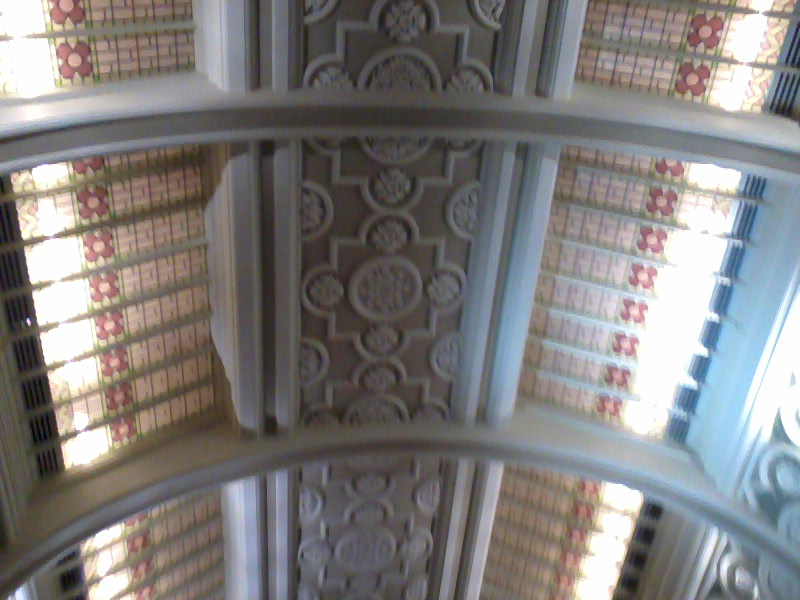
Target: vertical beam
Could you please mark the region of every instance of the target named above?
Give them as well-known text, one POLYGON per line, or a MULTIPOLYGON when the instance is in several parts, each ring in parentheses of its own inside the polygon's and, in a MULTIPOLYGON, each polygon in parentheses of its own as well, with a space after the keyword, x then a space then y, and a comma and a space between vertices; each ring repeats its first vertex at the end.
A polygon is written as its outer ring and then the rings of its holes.
POLYGON ((203 73, 220 89, 227 92, 241 92, 253 89, 257 86, 257 75, 258 37, 255 26, 254 0, 193 0, 193 14, 196 25, 195 42, 196 69, 203 73))
MULTIPOLYGON (((496 336, 489 375, 488 398, 485 408, 485 421, 491 425, 499 425, 508 420, 514 409, 520 369, 522 362, 549 217, 551 201, 556 178, 560 146, 555 143, 542 146, 528 146, 524 161, 512 239, 498 315, 495 321, 496 336)), ((467 600, 479 600, 485 564, 488 554, 494 517, 502 481, 503 463, 491 461, 479 466, 473 487, 471 513, 464 547, 472 549, 462 556, 458 597, 467 600)))
POLYGON ((533 74, 534 80, 538 70, 542 49, 549 0, 525 0, 519 2, 509 3, 505 6, 508 14, 504 16, 504 24, 501 32, 500 49, 496 63, 495 91, 506 93, 516 97, 525 97, 529 77, 533 74))
POLYGON ((544 47, 545 55, 536 87, 536 94, 563 101, 570 97, 578 58, 588 0, 558 0, 550 3, 548 10, 547 26, 544 38, 544 47))
POLYGON ((264 588, 266 567, 263 536, 266 514, 264 487, 262 478, 258 476, 232 482, 224 485, 221 491, 221 507, 223 523, 226 592, 225 597, 229 600, 254 600, 266 597, 264 588))

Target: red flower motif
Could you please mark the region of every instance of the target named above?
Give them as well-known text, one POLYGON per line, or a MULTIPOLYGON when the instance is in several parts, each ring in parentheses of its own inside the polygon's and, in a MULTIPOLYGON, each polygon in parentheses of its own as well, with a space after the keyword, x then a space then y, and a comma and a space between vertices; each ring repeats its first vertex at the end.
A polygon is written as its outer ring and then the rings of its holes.
POLYGON ((554 578, 554 582, 556 586, 565 589, 571 589, 573 585, 573 581, 572 577, 562 573, 557 573, 554 578))
POLYGON ((651 227, 645 226, 640 228, 641 239, 637 243, 637 247, 642 251, 650 250, 654 254, 661 254, 664 250, 664 243, 668 237, 666 232, 660 229, 655 230, 651 227))
POLYGON ((132 391, 132 387, 130 383, 121 383, 117 385, 107 387, 104 392, 106 399, 106 406, 109 411, 116 411, 124 408, 133 403, 132 391))
POLYGON ((100 257, 109 258, 114 255, 114 249, 112 245, 112 236, 110 230, 104 229, 98 235, 93 233, 84 234, 83 241, 85 248, 85 256, 87 261, 92 262, 96 262, 100 257))
POLYGON ((98 302, 118 296, 119 292, 117 285, 117 276, 112 273, 90 277, 89 281, 90 289, 90 295, 93 302, 98 302))
POLYGON ((80 7, 81 0, 49 0, 51 5, 50 12, 51 21, 62 26, 68 18, 73 24, 77 24, 83 21, 85 17, 85 11, 80 7))
POLYGON ((617 397, 612 397, 606 394, 603 394, 599 396, 597 404, 597 411, 601 414, 607 414, 612 417, 619 417, 622 404, 622 400, 617 397))
POLYGON ((696 15, 692 20, 690 26, 690 31, 687 37, 688 44, 693 47, 697 47, 701 44, 707 49, 713 48, 719 44, 720 40, 720 33, 724 26, 724 20, 716 15, 709 19, 706 15, 696 15))
POLYGON ((149 585, 141 589, 136 592, 136 600, 151 600, 155 598, 156 594, 156 589, 154 585, 149 585))
POLYGON ((599 493, 599 486, 595 481, 580 480, 577 485, 578 490, 581 492, 591 496, 597 496, 599 493))
POLYGON ((566 567, 570 569, 576 568, 580 564, 581 558, 581 553, 577 551, 573 550, 566 549, 562 551, 561 558, 561 563, 566 567))
POLYGON ((706 83, 711 73, 708 67, 702 64, 695 68, 692 62, 686 62, 681 65, 678 72, 678 78, 675 85, 675 90, 680 94, 684 94, 689 91, 695 97, 702 96, 706 89, 706 83))
POLYGON ((607 373, 604 380, 608 385, 617 387, 618 388, 628 388, 628 380, 631 374, 630 370, 626 368, 622 368, 608 364, 607 369, 607 373))
POLYGON ((124 440, 132 438, 136 435, 136 424, 135 420, 132 416, 128 416, 111 423, 110 427, 111 431, 111 437, 114 442, 120 442, 124 440))
POLYGON ((126 519, 125 524, 126 527, 135 527, 140 523, 148 519, 147 513, 139 513, 135 515, 126 519))
POLYGON ((111 376, 116 372, 121 372, 127 369, 128 365, 126 355, 124 348, 116 348, 101 355, 101 371, 103 375, 107 377, 111 376))
POLYGON ((150 535, 149 531, 147 531, 132 536, 127 539, 127 546, 129 554, 135 554, 150 546, 150 535))
POLYGON ((645 319, 645 314, 648 308, 647 304, 644 302, 637 302, 626 298, 623 302, 623 307, 620 312, 620 317, 625 321, 631 321, 638 324, 644 323, 645 319))
POLYGON ((592 503, 582 502, 575 502, 573 508, 573 515, 580 519, 591 519, 593 515, 593 511, 594 509, 592 503))
POLYGON ((684 167, 680 161, 669 159, 659 159, 656 163, 655 168, 658 173, 665 176, 668 172, 672 177, 680 177, 684 172, 684 167))
POLYGON ((150 559, 149 559, 137 564, 132 567, 132 579, 137 580, 146 577, 152 570, 152 563, 150 559))
POLYGON ((59 72, 64 78, 72 80, 76 74, 84 78, 88 76, 92 71, 92 65, 90 61, 90 48, 85 42, 79 41, 73 46, 66 42, 60 43, 56 51, 56 55, 60 59, 59 72))
POLYGON ((88 168, 93 171, 97 171, 103 168, 103 157, 88 157, 90 158, 78 159, 72 163, 74 171, 80 174, 85 174, 88 168))
POLYGON ((567 536, 570 542, 575 545, 579 545, 584 543, 586 536, 587 532, 583 529, 578 529, 572 528, 567 531, 567 536))
POLYGON ((89 219, 93 215, 102 216, 108 213, 109 207, 106 198, 107 192, 105 188, 101 186, 97 186, 91 191, 87 188, 82 189, 77 195, 79 206, 79 215, 84 219, 89 219))
POLYGON ((628 280, 630 285, 634 287, 638 285, 645 289, 651 289, 654 284, 654 280, 657 275, 657 270, 651 266, 646 267, 641 264, 632 264, 631 269, 632 273, 628 280))
POLYGON ((123 332, 122 315, 119 311, 115 311, 105 315, 101 315, 95 318, 96 326, 96 335, 99 340, 107 340, 109 337, 118 335, 123 332))
POLYGON ((674 211, 674 206, 677 201, 677 195, 675 191, 669 189, 665 191, 659 186, 654 186, 649 190, 650 199, 646 205, 647 210, 652 214, 660 212, 662 216, 667 217, 671 215, 674 211))
POLYGON ((639 343, 639 339, 635 336, 617 332, 615 335, 615 339, 612 345, 612 352, 619 354, 624 354, 627 356, 634 356, 637 351, 637 347, 639 343))

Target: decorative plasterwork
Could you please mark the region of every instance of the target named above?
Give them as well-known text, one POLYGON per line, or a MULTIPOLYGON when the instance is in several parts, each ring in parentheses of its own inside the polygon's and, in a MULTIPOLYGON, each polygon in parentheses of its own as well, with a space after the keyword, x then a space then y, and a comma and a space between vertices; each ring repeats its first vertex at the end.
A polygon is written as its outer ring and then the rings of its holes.
MULTIPOLYGON (((800 386, 796 382, 796 375, 792 375, 792 384, 782 399, 774 426, 772 438, 758 450, 756 459, 744 480, 742 491, 747 504, 760 513, 800 552, 800 434, 800 386)), ((709 596, 709 600, 795 600, 800 597, 800 577, 772 564, 733 540, 726 540, 724 550, 716 566, 716 581, 709 596)))
POLYGON ((428 560, 433 552, 433 529, 441 494, 441 460, 431 459, 361 457, 338 462, 332 465, 313 465, 302 468, 299 483, 299 515, 301 539, 297 552, 299 579, 297 594, 299 600, 312 600, 334 598, 402 598, 406 600, 424 600, 429 586, 428 560))
MULTIPOLYGON (((299 366, 301 427, 332 427, 449 419, 460 348, 460 332, 471 248, 478 224, 482 145, 423 138, 309 140, 302 150, 300 320, 299 366)), ((300 535, 296 557, 300 598, 348 598, 359 593, 368 597, 423 599, 428 591, 432 555, 436 552, 434 525, 440 498, 453 482, 441 474, 449 470, 444 460, 407 458, 399 461, 340 461, 301 470, 298 486, 300 535)))
POLYGON ((305 7, 304 31, 306 41, 303 86, 321 89, 356 89, 374 91, 414 91, 493 92, 493 77, 491 69, 504 2, 500 0, 473 0, 437 3, 432 0, 379 0, 375 2, 353 1, 307 1, 305 7))

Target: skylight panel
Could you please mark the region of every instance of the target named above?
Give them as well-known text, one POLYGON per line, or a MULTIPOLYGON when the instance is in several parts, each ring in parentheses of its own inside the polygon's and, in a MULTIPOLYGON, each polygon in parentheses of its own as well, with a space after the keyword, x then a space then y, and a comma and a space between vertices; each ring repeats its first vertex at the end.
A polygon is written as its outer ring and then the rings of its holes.
POLYGON ((194 44, 191 0, 46 0, 38 1, 0 0, 0 93, 25 97, 37 96, 60 88, 194 69, 194 44))
POLYGON ((635 539, 644 500, 640 493, 618 484, 598 482, 545 470, 505 465, 494 521, 481 594, 485 600, 548 598, 555 600, 601 600, 613 596, 622 572, 631 573, 625 559, 630 547, 642 545, 635 539))
POLYGON ((672 97, 721 107, 727 110, 759 111, 765 103, 773 76, 794 68, 781 64, 781 49, 788 31, 796 26, 797 17, 793 12, 796 0, 756 0, 736 5, 671 1, 667 2, 590 0, 588 6, 575 78, 577 82, 590 83, 672 97))
POLYGON ((54 566, 35 577, 39 594, 47 590, 66 598, 82 597, 88 600, 147 600, 155 598, 181 598, 187 600, 212 600, 224 597, 224 567, 222 521, 219 490, 211 492, 192 494, 168 502, 134 515, 107 528, 86 539, 60 559, 54 566))
POLYGON ((40 468, 42 473, 90 463, 116 448, 123 447, 156 430, 215 406, 203 213, 206 198, 201 178, 202 157, 197 147, 142 152, 126 156, 85 158, 73 162, 41 166, 11 175, 12 193, 2 198, 4 223, 2 296, 9 321, 11 346, 17 359, 19 382, 40 468))
POLYGON ((723 302, 731 287, 733 273, 727 272, 731 254, 740 253, 745 241, 740 233, 744 208, 751 210, 758 202, 739 193, 743 185, 740 172, 708 165, 565 146, 561 156, 519 388, 521 401, 552 403, 640 433, 661 437, 671 422, 687 423, 702 381, 702 368, 713 348, 713 331, 722 321, 723 302))

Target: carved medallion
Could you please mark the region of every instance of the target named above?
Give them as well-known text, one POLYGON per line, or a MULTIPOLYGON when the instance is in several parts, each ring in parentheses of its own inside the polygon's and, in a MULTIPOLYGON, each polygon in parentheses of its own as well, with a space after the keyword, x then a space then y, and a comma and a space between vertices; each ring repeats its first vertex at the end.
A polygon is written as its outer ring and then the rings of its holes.
POLYGON ((369 137, 360 139, 361 145, 366 154, 377 162, 389 165, 398 165, 407 164, 421 159, 427 152, 431 144, 431 140, 423 137, 405 136, 390 136, 388 137, 369 137))
POLYGON ((396 168, 390 168, 381 172, 373 182, 371 187, 373 196, 376 202, 381 205, 388 208, 393 208, 404 202, 411 196, 413 184, 410 178, 403 170, 396 168))
POLYGON ((307 181, 302 184, 301 193, 301 231, 304 241, 310 241, 325 232, 333 220, 333 205, 327 190, 315 183, 307 181))
POLYGON ((440 481, 438 477, 433 477, 420 482, 414 491, 414 501, 420 511, 427 515, 433 515, 438 507, 440 499, 441 487, 440 481))
POLYGON ((401 43, 408 43, 426 33, 428 24, 428 16, 423 5, 413 0, 399 0, 388 5, 383 14, 382 25, 387 34, 395 41, 401 43))
POLYGON ((438 376, 447 381, 453 380, 457 372, 459 358, 460 340, 458 334, 450 334, 438 340, 432 349, 430 359, 431 367, 438 376))
POLYGON ((428 531, 420 529, 415 529, 410 533, 408 537, 403 543, 401 550, 401 554, 408 560, 412 562, 427 558, 432 550, 433 546, 433 540, 431 535, 428 531))
POLYGON ((424 52, 415 48, 398 48, 394 47, 381 52, 369 60, 365 65, 358 79, 358 89, 367 89, 373 91, 384 90, 429 92, 441 90, 441 79, 435 64, 424 52))
POLYGON ((354 89, 354 84, 349 74, 341 63, 334 61, 327 61, 324 63, 310 66, 305 77, 305 87, 310 87, 315 89, 326 90, 324 89, 347 91, 354 89))
POLYGON ((470 0, 470 5, 475 17, 481 24, 490 29, 500 29, 501 26, 500 19, 505 6, 506 0, 470 0))
POLYGON ((323 345, 316 340, 309 338, 302 338, 299 350, 299 369, 300 381, 302 386, 310 386, 320 381, 325 377, 329 363, 329 359, 327 351, 323 345))
POLYGON ((370 354, 377 357, 387 357, 397 352, 401 345, 401 332, 397 329, 387 324, 381 323, 370 327, 361 335, 361 344, 366 351, 370 354))
POLYGON ((300 561, 312 566, 317 567, 323 566, 330 557, 331 553, 330 548, 325 540, 319 538, 307 540, 301 544, 298 553, 298 557, 300 561))
POLYGON ((449 200, 447 208, 446 217, 448 224, 454 233, 460 237, 470 240, 472 239, 477 228, 477 224, 479 200, 480 183, 476 181, 467 184, 458 189, 449 200))
POLYGON ((333 272, 329 271, 322 271, 307 275, 306 280, 303 286, 303 298, 305 306, 313 312, 320 314, 325 314, 334 308, 342 299, 344 295, 344 288, 342 284, 333 272))
POLYGON ((466 276, 463 271, 452 268, 446 268, 437 271, 426 284, 425 289, 426 294, 435 308, 442 310, 449 310, 457 307, 463 296, 466 280, 466 276))
POLYGON ((391 513, 391 506, 383 502, 375 500, 365 500, 349 506, 345 512, 345 519, 359 525, 379 525, 385 522, 389 517, 391 513))
POLYGON ((384 394, 358 399, 349 405, 343 417, 342 422, 347 425, 378 425, 402 423, 408 421, 408 411, 403 401, 396 397, 384 394))
POLYGON ((359 386, 368 392, 378 393, 386 391, 396 386, 400 380, 400 376, 393 364, 388 363, 377 363, 369 365, 362 369, 358 378, 359 386))
POLYGON ((341 567, 345 570, 352 572, 363 572, 378 571, 388 566, 392 561, 396 552, 396 540, 391 531, 382 527, 359 527, 350 530, 341 537, 335 547, 334 556, 341 567))
POLYGON ((366 472, 355 477, 352 483, 352 487, 355 492, 363 496, 372 497, 380 495, 389 490, 390 481, 388 477, 380 473, 370 472, 366 472))
POLYGON ((349 287, 349 297, 354 308, 366 318, 377 321, 389 321, 402 318, 414 310, 419 302, 422 290, 421 275, 412 261, 401 257, 392 256, 374 259, 361 265, 351 277, 349 287))
POLYGON ((320 490, 304 485, 300 487, 299 496, 299 517, 302 525, 307 525, 315 520, 319 515, 323 506, 323 498, 320 490))
POLYGON ((407 224, 401 219, 389 216, 378 219, 371 226, 367 235, 369 242, 380 252, 390 254, 396 252, 409 244, 410 234, 407 224))

